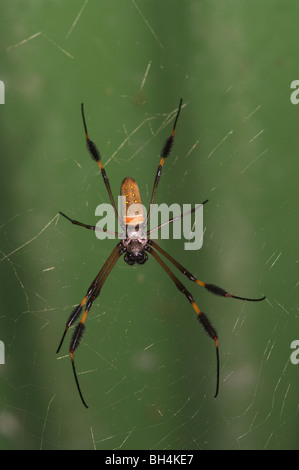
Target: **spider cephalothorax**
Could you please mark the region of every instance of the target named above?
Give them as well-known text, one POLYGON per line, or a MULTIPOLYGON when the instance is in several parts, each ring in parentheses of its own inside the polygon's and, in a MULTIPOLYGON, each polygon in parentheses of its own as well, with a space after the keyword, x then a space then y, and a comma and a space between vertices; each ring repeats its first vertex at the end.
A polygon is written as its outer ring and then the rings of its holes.
POLYGON ((141 239, 127 239, 122 241, 123 244, 126 248, 126 253, 124 257, 125 262, 130 265, 136 264, 135 263, 139 264, 143 264, 147 261, 148 257, 147 253, 145 251, 147 240, 141 239))

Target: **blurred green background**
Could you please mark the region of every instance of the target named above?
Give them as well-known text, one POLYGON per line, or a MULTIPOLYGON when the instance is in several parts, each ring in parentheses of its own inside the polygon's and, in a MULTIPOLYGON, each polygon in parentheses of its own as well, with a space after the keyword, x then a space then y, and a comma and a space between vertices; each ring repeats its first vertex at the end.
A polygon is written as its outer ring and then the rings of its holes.
POLYGON ((5 83, 5 105, 0 106, 1 124, 1 290, 0 339, 5 343, 5 365, 0 365, 0 449, 295 449, 298 445, 298 367, 290 362, 290 343, 298 338, 298 149, 299 107, 290 103, 290 83, 298 78, 298 1, 194 0, 117 0, 27 1, 13 0, 1 3, 1 42, 0 79, 5 83), (138 181, 144 204, 148 204, 161 148, 172 127, 162 125, 177 106, 181 96, 184 100, 173 151, 164 167, 156 202, 196 204, 208 198, 204 211, 204 245, 200 251, 184 251, 183 240, 165 240, 160 244, 200 279, 220 285, 236 295, 255 297, 267 295, 267 300, 256 304, 215 297, 181 276, 202 310, 209 316, 219 334, 221 369, 220 393, 214 400, 216 373, 214 344, 198 324, 192 307, 152 258, 144 266, 130 267, 120 259, 90 312, 76 361, 81 387, 90 409, 83 408, 74 383, 68 351, 69 335, 58 357, 55 353, 69 313, 81 299, 113 247, 114 240, 98 241, 92 232, 74 226, 58 216, 58 210, 86 223, 95 224, 95 206, 109 200, 97 167, 86 151, 79 104, 84 101, 90 137, 98 144, 115 197, 125 176, 132 176, 138 181))

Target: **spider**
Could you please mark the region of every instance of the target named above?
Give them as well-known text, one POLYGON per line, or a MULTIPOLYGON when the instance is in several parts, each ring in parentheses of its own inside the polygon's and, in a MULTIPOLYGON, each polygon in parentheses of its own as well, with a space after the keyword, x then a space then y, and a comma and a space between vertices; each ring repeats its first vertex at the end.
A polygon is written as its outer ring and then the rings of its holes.
MULTIPOLYGON (((81 301, 72 311, 67 321, 63 335, 57 350, 59 352, 68 329, 74 324, 84 310, 80 320, 76 326, 71 338, 69 350, 75 382, 83 405, 88 408, 83 396, 79 383, 74 362, 74 353, 79 345, 85 330, 85 322, 93 303, 99 295, 105 281, 118 260, 124 254, 124 260, 128 265, 143 264, 148 260, 148 255, 152 256, 159 264, 174 283, 181 293, 185 295, 192 306, 200 323, 207 334, 214 341, 216 352, 216 387, 215 398, 218 394, 220 369, 218 335, 207 316, 198 307, 191 294, 159 255, 161 254, 185 276, 191 281, 204 288, 210 292, 219 296, 228 297, 245 301, 259 301, 264 300, 266 296, 259 298, 249 298, 233 295, 222 288, 199 280, 148 236, 152 230, 146 230, 151 208, 154 203, 158 185, 165 160, 170 154, 173 146, 176 127, 182 106, 182 98, 177 111, 173 127, 170 135, 166 140, 162 148, 160 160, 156 174, 148 213, 146 218, 140 211, 136 226, 136 218, 130 217, 129 208, 133 202, 141 205, 141 200, 138 185, 133 178, 125 178, 121 185, 121 195, 126 197, 126 210, 121 220, 116 207, 106 172, 101 162, 101 156, 95 144, 89 137, 84 112, 83 102, 81 106, 81 110, 87 148, 91 156, 99 166, 115 215, 125 233, 116 245, 101 269, 87 290, 85 295, 81 301)), ((67 216, 62 212, 58 212, 65 218, 74 224, 90 230, 98 230, 96 226, 84 224, 67 216)), ((171 223, 185 215, 180 216, 169 219, 167 223, 171 223)))

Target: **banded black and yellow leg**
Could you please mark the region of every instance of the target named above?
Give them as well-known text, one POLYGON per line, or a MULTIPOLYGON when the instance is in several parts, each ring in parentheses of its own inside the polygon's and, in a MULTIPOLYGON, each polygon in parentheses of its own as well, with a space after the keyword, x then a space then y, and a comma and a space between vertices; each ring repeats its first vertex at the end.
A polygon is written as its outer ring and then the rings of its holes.
POLYGON ((84 306, 103 275, 111 262, 120 249, 120 245, 118 243, 109 256, 102 268, 97 275, 89 287, 85 295, 79 305, 76 306, 72 311, 66 323, 65 329, 62 337, 56 352, 57 353, 59 352, 64 340, 66 334, 68 330, 76 321, 80 315, 84 306))
POLYGON ((115 213, 116 217, 122 226, 121 221, 119 216, 117 210, 111 189, 108 177, 104 168, 101 162, 101 156, 99 151, 94 142, 89 138, 84 112, 84 106, 82 102, 81 106, 81 110, 84 127, 85 131, 85 135, 87 148, 92 158, 95 160, 99 167, 108 193, 110 201, 115 213))
POLYGON ((177 287, 188 299, 197 315, 198 319, 205 331, 208 335, 214 341, 216 350, 216 387, 215 398, 217 397, 219 389, 220 366, 219 353, 219 347, 218 336, 214 328, 208 318, 199 308, 195 302, 191 294, 185 287, 181 282, 173 273, 156 252, 155 252, 148 243, 146 250, 152 255, 173 281, 177 287))
POLYGON ((169 155, 173 146, 176 126, 181 109, 182 105, 182 100, 181 98, 179 105, 174 124, 172 131, 170 135, 166 140, 162 148, 160 161, 158 167, 154 182, 154 184, 151 199, 149 208, 147 216, 147 222, 149 219, 151 210, 151 206, 154 202, 157 189, 159 181, 161 176, 163 164, 164 164, 165 160, 169 155))
POLYGON ((88 295, 86 295, 82 300, 80 304, 74 308, 69 317, 67 321, 65 329, 58 347, 56 353, 60 353, 59 352, 63 343, 68 330, 76 321, 81 313, 84 306, 88 299, 88 295))
POLYGON ((190 280, 203 287, 210 292, 216 295, 246 301, 260 301, 265 300, 266 296, 259 298, 252 298, 242 297, 231 294, 224 289, 220 287, 213 284, 206 283, 195 278, 192 274, 156 243, 152 240, 148 240, 148 245, 152 246, 158 251, 175 266, 176 266, 179 271, 183 274, 190 280))
MULTIPOLYGON (((97 284, 94 288, 89 297, 87 301, 85 301, 86 304, 85 309, 79 323, 76 326, 70 342, 69 352, 72 364, 72 367, 77 388, 82 402, 87 409, 88 407, 83 397, 79 383, 76 371, 74 359, 74 352, 78 347, 84 333, 85 327, 85 322, 93 303, 99 295, 103 285, 114 266, 120 257, 123 253, 122 249, 120 249, 118 244, 113 251, 109 257, 110 261, 109 265, 106 264, 106 270, 99 279, 97 284)), ((81 303, 78 307, 78 310, 81 306, 80 312, 82 309, 81 303)))

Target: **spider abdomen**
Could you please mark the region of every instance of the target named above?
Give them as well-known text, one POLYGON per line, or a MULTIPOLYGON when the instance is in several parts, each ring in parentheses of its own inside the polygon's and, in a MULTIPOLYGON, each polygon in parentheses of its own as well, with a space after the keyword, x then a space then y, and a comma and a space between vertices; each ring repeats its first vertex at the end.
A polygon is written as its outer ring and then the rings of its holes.
POLYGON ((123 199, 122 214, 122 220, 125 225, 132 225, 136 226, 142 224, 144 221, 144 211, 142 203, 139 189, 138 185, 134 179, 130 177, 126 177, 122 182, 121 187, 121 195, 126 199, 123 199))

